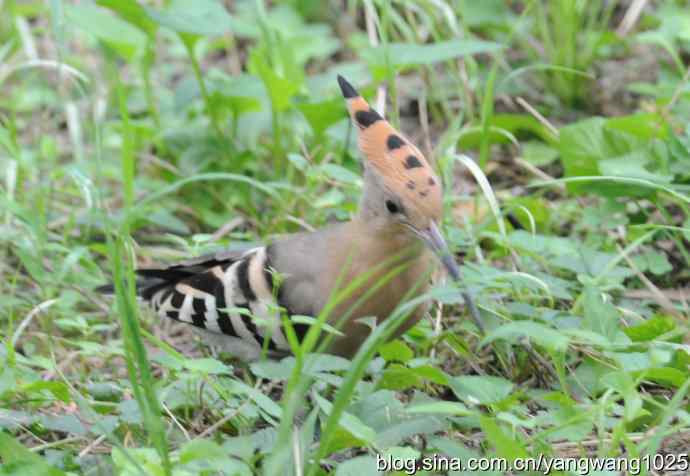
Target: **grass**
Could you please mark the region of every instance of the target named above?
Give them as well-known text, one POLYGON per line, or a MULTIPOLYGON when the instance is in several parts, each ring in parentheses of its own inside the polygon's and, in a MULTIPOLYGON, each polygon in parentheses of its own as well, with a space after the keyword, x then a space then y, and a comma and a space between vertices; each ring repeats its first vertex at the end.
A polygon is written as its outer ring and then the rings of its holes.
MULTIPOLYGON (((690 440, 688 287, 690 263, 690 157, 688 45, 678 25, 690 20, 686 1, 648 4, 634 24, 619 29, 628 2, 271 2, 234 2, 228 7, 212 0, 53 2, 5 0, 0 10, 0 474, 300 475, 375 474, 377 458, 417 459, 439 453, 466 464, 471 458, 568 457, 646 458, 683 472, 690 440), (134 268, 164 263, 227 247, 238 247, 350 217, 356 211, 361 185, 357 146, 334 77, 345 74, 374 105, 380 86, 387 90, 386 114, 424 151, 427 146, 446 187, 444 231, 462 266, 466 289, 441 281, 417 300, 403 302, 386 322, 377 326, 353 360, 322 354, 318 336, 333 336, 328 313, 364 281, 353 282, 320 313, 303 343, 290 338, 295 357, 244 365, 183 325, 158 320, 135 302, 134 268), (419 302, 433 302, 429 316, 397 340, 388 338, 419 302), (477 299, 483 330, 473 322, 463 304, 464 291, 477 299), (113 279, 115 298, 100 296, 93 288, 113 279)), ((641 474, 658 474, 662 468, 642 466, 641 474)))

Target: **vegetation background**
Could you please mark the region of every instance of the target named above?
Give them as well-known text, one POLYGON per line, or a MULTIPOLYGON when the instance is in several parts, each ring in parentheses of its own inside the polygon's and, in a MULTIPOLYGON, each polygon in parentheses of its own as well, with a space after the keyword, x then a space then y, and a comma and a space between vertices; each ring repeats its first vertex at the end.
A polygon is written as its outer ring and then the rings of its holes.
POLYGON ((0 0, 0 474, 357 475, 376 474, 375 455, 411 458, 439 453, 456 458, 548 456, 653 456, 671 474, 684 474, 681 455, 690 449, 688 304, 690 272, 690 6, 687 1, 603 0, 440 0, 132 1, 0 0), (361 186, 359 156, 334 77, 346 76, 433 160, 446 186, 445 232, 463 264, 466 283, 477 297, 487 330, 482 334, 467 317, 456 287, 440 283, 424 298, 437 301, 431 315, 401 339, 384 344, 385 325, 378 328, 354 360, 308 355, 310 345, 295 348, 297 358, 244 366, 216 352, 188 328, 137 310, 132 270, 346 219, 355 211, 361 186), (96 293, 93 288, 114 278, 119 283, 114 301, 96 293))

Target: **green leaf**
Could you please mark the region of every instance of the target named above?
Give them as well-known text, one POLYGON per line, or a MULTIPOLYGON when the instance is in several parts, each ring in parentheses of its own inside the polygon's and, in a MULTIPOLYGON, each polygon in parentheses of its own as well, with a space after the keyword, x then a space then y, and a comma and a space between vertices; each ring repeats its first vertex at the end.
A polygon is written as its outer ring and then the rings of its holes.
POLYGON ((261 111, 262 107, 262 101, 265 97, 265 93, 257 77, 247 74, 241 74, 237 76, 227 76, 217 73, 206 80, 205 82, 217 113, 223 112, 224 109, 239 115, 249 112, 261 111))
POLYGON ((653 340, 662 335, 675 329, 676 325, 674 319, 669 316, 657 315, 637 325, 625 328, 623 328, 623 332, 635 342, 643 342, 653 340))
POLYGON ((196 439, 186 443, 180 450, 179 459, 180 463, 185 464, 191 461, 196 460, 223 459, 227 459, 227 455, 226 451, 213 441, 206 439, 196 439))
POLYGON ((358 456, 347 460, 342 463, 338 464, 335 472, 335 476, 352 476, 375 475, 383 474, 377 471, 377 463, 375 458, 371 456, 358 456))
POLYGON ((276 73, 273 68, 263 61, 254 61, 253 65, 256 72, 261 78, 268 92, 272 106, 277 111, 283 111, 288 109, 291 104, 291 98, 299 91, 300 85, 297 83, 276 73))
POLYGON ((485 434, 488 441, 496 450, 497 455, 501 457, 506 458, 512 461, 517 458, 526 458, 528 454, 524 446, 517 440, 512 438, 503 431, 496 422, 494 418, 483 416, 480 419, 480 425, 485 434))
POLYGON ((132 24, 150 36, 154 36, 158 26, 151 20, 146 11, 136 0, 97 0, 96 3, 101 6, 105 7, 119 14, 123 19, 132 24))
POLYGON ((400 364, 392 364, 386 368, 377 383, 377 388, 401 391, 413 387, 421 386, 422 380, 413 370, 400 364))
POLYGON ((441 401, 414 404, 407 407, 405 411, 409 413, 426 414, 435 414, 459 416, 466 416, 474 414, 465 405, 459 402, 441 401))
POLYGON ((614 341, 618 330, 619 312, 611 302, 603 300, 601 292, 595 287, 589 285, 585 287, 584 310, 584 318, 583 322, 585 330, 590 330, 605 337, 610 341, 614 341))
POLYGON ((414 353, 411 348, 400 339, 396 339, 383 345, 379 350, 380 355, 388 362, 395 361, 406 363, 414 357, 414 353))
POLYGON ((599 162, 599 169, 602 175, 637 178, 650 181, 664 183, 668 183, 672 180, 672 176, 650 171, 646 168, 649 163, 649 156, 643 151, 633 151, 629 153, 610 159, 604 159, 599 162))
POLYGON ((496 403, 506 398, 511 394, 514 384, 503 378, 491 376, 463 376, 450 379, 450 386, 459 399, 471 404, 477 404, 488 405, 496 403))
POLYGON ((643 375, 646 380, 652 381, 660 385, 668 387, 675 387, 677 388, 684 384, 686 380, 690 377, 687 371, 683 372, 675 368, 665 367, 655 368, 644 370, 642 375, 643 375))
POLYGON ((274 401, 261 391, 237 380, 230 380, 225 383, 231 392, 246 394, 252 400, 266 413, 271 416, 279 419, 282 415, 282 408, 274 401))
MULTIPOLYGON (((376 432, 370 427, 365 424, 357 417, 351 413, 343 412, 340 421, 340 425, 356 438, 368 444, 372 443, 376 436, 376 432)), ((332 409, 333 404, 318 394, 314 394, 317 403, 321 409, 325 414, 329 415, 332 409)))
POLYGON ((66 403, 70 401, 69 389, 65 383, 54 381, 37 381, 22 387, 22 391, 29 394, 34 393, 40 393, 45 390, 49 391, 56 398, 66 403))
POLYGON ((454 39, 456 40, 441 41, 428 44, 402 43, 391 43, 363 51, 362 55, 374 68, 376 77, 380 79, 381 68, 386 66, 386 57, 391 62, 390 66, 400 71, 419 65, 429 65, 461 57, 482 53, 492 53, 500 50, 504 47, 497 43, 486 41, 470 39, 454 39))
POLYGON ((569 342, 568 337, 555 330, 537 322, 529 321, 514 321, 507 324, 503 324, 491 332, 482 340, 481 345, 485 345, 499 339, 503 339, 515 344, 519 342, 523 338, 528 338, 533 342, 551 351, 566 352, 569 342))
MULTIPOLYGON (((659 136, 660 117, 654 115, 637 115, 607 120, 597 117, 587 119, 561 128, 559 149, 566 177, 591 176, 603 175, 651 181, 655 183, 668 182, 672 176, 662 170, 667 169, 668 153, 666 147, 656 147, 655 137, 659 136)), ((589 192, 607 196, 633 195, 646 196, 654 192, 610 179, 607 183, 568 183, 568 189, 574 192, 589 192)))
POLYGON ((559 153, 558 150, 542 142, 536 141, 527 141, 522 143, 522 157, 528 162, 536 166, 544 166, 549 164, 558 158, 559 153))
POLYGON ((449 379, 448 375, 439 368, 431 365, 423 365, 416 367, 411 367, 410 370, 416 375, 424 379, 440 385, 448 385, 449 379))
POLYGON ((650 250, 633 257, 633 261, 638 269, 643 272, 648 271, 657 276, 661 276, 673 270, 673 268, 666 255, 666 254, 654 250, 650 250))
POLYGON ((203 358, 199 359, 187 359, 184 361, 184 365, 187 369, 205 374, 229 374, 233 370, 229 366, 213 358, 203 358))
POLYGON ((164 11, 146 7, 147 14, 157 23, 178 33, 203 36, 219 36, 230 32, 232 19, 228 12, 219 2, 212 0, 173 0, 164 11))
POLYGON ((4 463, 0 467, 0 474, 16 476, 31 474, 33 476, 65 476, 65 473, 47 464, 45 460, 36 454, 30 451, 5 432, 0 431, 0 457, 4 463))
POLYGON ((311 205, 315 208, 329 208, 337 206, 342 203, 345 199, 345 195, 339 190, 335 188, 332 188, 325 193, 319 196, 311 205))
POLYGON ((77 417, 73 414, 67 414, 65 415, 60 415, 56 416, 50 415, 43 415, 41 418, 41 422, 45 428, 54 431, 58 431, 68 433, 74 435, 83 435, 87 434, 87 429, 77 417))
POLYGON ((342 120, 345 116, 342 98, 333 99, 319 102, 301 102, 297 104, 297 107, 307 120, 315 135, 320 136, 331 126, 342 120))
POLYGON ((458 442, 456 438, 434 438, 429 443, 428 448, 433 448, 445 455, 453 459, 450 461, 458 461, 457 468, 450 468, 458 470, 448 473, 451 476, 467 476, 471 475, 492 476, 500 476, 500 473, 496 471, 488 471, 460 472, 460 469, 468 467, 468 460, 471 458, 480 458, 481 456, 477 451, 469 449, 462 444, 458 442))
POLYGON ((96 6, 84 3, 77 5, 65 5, 65 15, 67 21, 90 34, 110 47, 128 61, 132 60, 144 50, 147 40, 146 36, 142 31, 123 20, 96 6))
POLYGON ((328 177, 339 182, 350 185, 362 185, 362 180, 360 176, 340 165, 329 163, 325 163, 318 168, 328 177))
POLYGON ((623 398, 625 403, 624 410, 624 418, 628 423, 647 412, 642 407, 642 398, 639 394, 632 378, 627 372, 621 371, 615 372, 611 372, 603 376, 602 382, 605 387, 616 390, 623 398))
MULTIPOLYGON (((304 324, 309 326, 314 325, 318 320, 312 316, 294 314, 290 316, 290 321, 294 324, 304 324)), ((332 334, 335 336, 344 336, 343 332, 330 325, 324 322, 321 327, 321 331, 325 333, 332 334)))

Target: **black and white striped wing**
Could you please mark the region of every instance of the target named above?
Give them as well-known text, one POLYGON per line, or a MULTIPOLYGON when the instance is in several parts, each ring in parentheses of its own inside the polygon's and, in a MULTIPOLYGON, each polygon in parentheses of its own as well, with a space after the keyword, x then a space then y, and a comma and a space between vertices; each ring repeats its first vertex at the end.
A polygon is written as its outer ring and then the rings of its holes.
POLYGON ((273 282, 267 257, 266 246, 250 250, 237 258, 232 260, 212 262, 210 267, 156 290, 149 298, 150 303, 159 316, 170 318, 213 332, 224 334, 232 341, 228 347, 234 353, 248 360, 259 358, 265 340, 268 349, 272 351, 284 352, 290 349, 283 332, 276 301, 273 294, 273 282))

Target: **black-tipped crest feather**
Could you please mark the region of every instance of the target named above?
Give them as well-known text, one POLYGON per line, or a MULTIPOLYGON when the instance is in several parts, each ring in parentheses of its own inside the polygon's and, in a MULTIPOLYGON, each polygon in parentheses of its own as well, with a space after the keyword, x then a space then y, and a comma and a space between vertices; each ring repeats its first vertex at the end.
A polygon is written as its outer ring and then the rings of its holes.
POLYGON ((338 75, 337 80, 344 98, 349 99, 359 96, 359 94, 353 86, 346 80, 340 75, 338 75))

